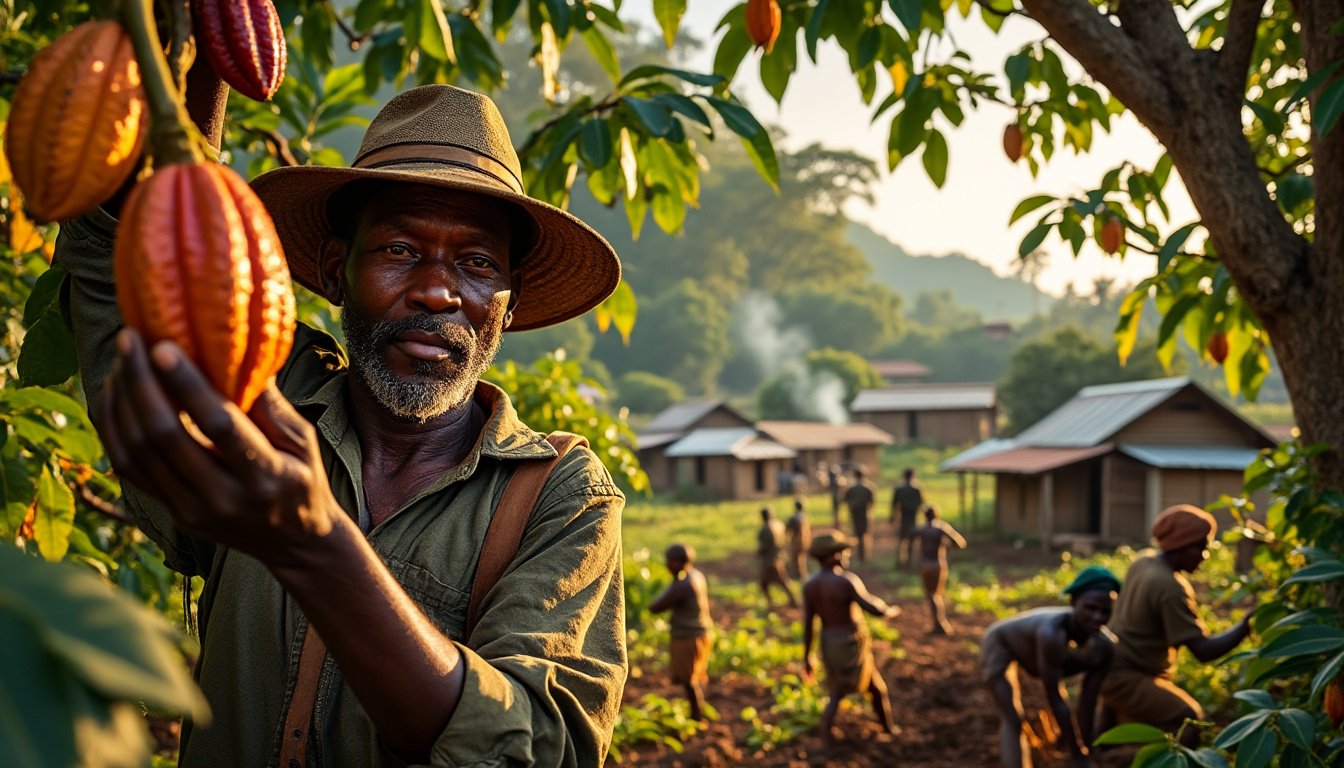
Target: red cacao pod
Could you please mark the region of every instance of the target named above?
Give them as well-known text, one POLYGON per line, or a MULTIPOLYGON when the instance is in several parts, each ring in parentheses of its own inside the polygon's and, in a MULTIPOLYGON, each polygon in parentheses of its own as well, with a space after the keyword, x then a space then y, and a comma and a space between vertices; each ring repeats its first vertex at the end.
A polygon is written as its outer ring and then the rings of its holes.
POLYGON ((1335 728, 1339 728, 1344 721, 1344 691, 1338 678, 1327 685, 1323 700, 1323 707, 1335 728))
POLYGON ((1118 217, 1108 216, 1103 224, 1100 236, 1100 240, 1103 250, 1109 254, 1115 254, 1121 247, 1124 237, 1124 226, 1118 217))
POLYGON ((138 67, 129 37, 121 25, 113 21, 92 21, 81 24, 38 53, 15 91, 7 123, 5 151, 29 216, 42 223, 71 218, 90 211, 113 194, 124 183, 137 164, 149 119, 138 67))
POLYGON ((287 50, 283 29, 272 0, 192 0, 193 11, 198 23, 200 43, 215 70, 227 84, 252 99, 264 102, 272 97, 282 82, 286 68, 287 50))
POLYGON ((1229 351, 1229 343, 1226 333, 1222 332, 1215 332, 1210 337, 1207 346, 1207 352, 1217 365, 1221 365, 1227 358, 1229 351))
POLYGON ((1022 157, 1024 136, 1020 128, 1016 123, 1011 123, 1005 127, 1002 140, 1004 152, 1010 161, 1015 163, 1022 157))
POLYGON ((757 47, 764 48, 767 55, 770 53, 780 32, 782 19, 782 12, 777 0, 748 0, 745 13, 745 25, 749 36, 757 47))
POLYGON ((118 296, 125 323, 140 330, 150 344, 164 339, 178 343, 221 393, 247 411, 288 357, 295 325, 295 306, 288 268, 270 216, 247 184, 232 169, 213 163, 178 163, 164 166, 133 189, 124 206, 116 238, 115 265, 118 296))

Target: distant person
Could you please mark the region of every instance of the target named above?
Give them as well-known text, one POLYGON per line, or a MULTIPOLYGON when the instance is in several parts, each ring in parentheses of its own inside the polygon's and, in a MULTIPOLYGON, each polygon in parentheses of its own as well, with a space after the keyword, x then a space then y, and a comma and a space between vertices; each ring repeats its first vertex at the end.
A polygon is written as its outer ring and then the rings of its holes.
POLYGON ((989 688, 1001 716, 1000 751, 1002 768, 1032 768, 1031 752, 1023 730, 1025 715, 1022 709, 1018 668, 1039 679, 1060 732, 1061 743, 1071 756, 1071 766, 1086 768, 1093 766, 1088 747, 1094 738, 1094 718, 1101 685, 1111 665, 1114 651, 1113 640, 1103 627, 1111 615, 1114 599, 1122 585, 1110 571, 1100 566, 1085 567, 1063 591, 1070 599, 1070 607, 1046 607, 1033 609, 990 625, 982 638, 980 659, 982 678, 989 688), (1084 674, 1075 716, 1070 710, 1064 678, 1084 674))
POLYGON ((869 528, 870 512, 875 503, 875 490, 872 484, 866 480, 866 469, 862 464, 854 467, 854 481, 845 493, 845 503, 849 510, 855 539, 855 545, 860 563, 866 561, 866 552, 869 541, 869 528))
POLYGON ((770 586, 775 585, 781 588, 785 593, 789 607, 796 608, 797 602, 784 569, 783 561, 784 529, 782 524, 774 518, 771 508, 767 506, 760 510, 762 525, 757 534, 757 554, 759 561, 759 583, 766 600, 767 610, 774 610, 770 586))
POLYGON ((809 490, 808 476, 801 464, 793 464, 792 492, 797 496, 806 496, 809 490))
POLYGON ((834 463, 828 464, 821 464, 825 469, 826 487, 830 494, 833 516, 834 527, 839 530, 842 526, 840 516, 840 509, 846 484, 846 479, 840 466, 834 463))
POLYGON ((913 565, 913 542, 911 535, 917 524, 917 516, 925 503, 921 487, 915 482, 915 470, 907 467, 903 472, 903 482, 894 489, 891 504, 891 521, 897 524, 897 567, 902 564, 902 551, 905 555, 904 561, 906 565, 913 565))
POLYGON ((693 566, 695 551, 691 546, 678 543, 668 547, 665 552, 665 564, 675 580, 649 606, 650 611, 656 613, 671 611, 670 624, 670 676, 673 684, 683 686, 690 704, 692 720, 704 721, 704 689, 708 682, 708 662, 712 646, 712 625, 705 575, 693 566))
POLYGON ((812 650, 815 618, 821 621, 821 652, 828 698, 820 723, 823 740, 829 745, 834 741, 833 726, 840 702, 850 693, 868 693, 876 718, 888 734, 895 734, 897 730, 890 711, 887 688, 873 661, 870 636, 860 610, 885 618, 894 618, 901 610, 870 594, 859 577, 846 569, 850 544, 844 534, 837 531, 826 531, 815 536, 808 551, 819 562, 820 570, 803 586, 804 620, 803 652, 805 673, 809 678, 813 673, 812 650))
POLYGON ((806 562, 807 552, 812 536, 810 524, 806 514, 805 501, 800 497, 794 500, 794 513, 785 524, 787 543, 787 565, 790 577, 801 580, 806 577, 808 571, 806 562))
POLYGON ((1199 729, 1180 727, 1188 719, 1203 719, 1204 713, 1200 704, 1172 680, 1178 648, 1185 645, 1200 662, 1208 663, 1228 653, 1250 634, 1250 611, 1230 629, 1210 637, 1198 611, 1194 590, 1184 574, 1196 571, 1206 558, 1218 525, 1211 515, 1197 507, 1182 503, 1164 510, 1156 519, 1151 532, 1161 552, 1146 551, 1130 565, 1110 626, 1117 638, 1114 666, 1102 686, 1103 730, 1112 721, 1145 723, 1172 733, 1180 732, 1183 745, 1193 747, 1198 743, 1199 729))
POLYGON ((937 510, 931 506, 925 508, 926 523, 914 529, 911 533, 912 540, 918 545, 920 552, 920 572, 922 584, 928 601, 933 625, 931 634, 944 635, 951 634, 952 630, 946 616, 943 594, 948 572, 947 551, 948 543, 962 550, 966 547, 966 540, 951 526, 939 519, 937 510))

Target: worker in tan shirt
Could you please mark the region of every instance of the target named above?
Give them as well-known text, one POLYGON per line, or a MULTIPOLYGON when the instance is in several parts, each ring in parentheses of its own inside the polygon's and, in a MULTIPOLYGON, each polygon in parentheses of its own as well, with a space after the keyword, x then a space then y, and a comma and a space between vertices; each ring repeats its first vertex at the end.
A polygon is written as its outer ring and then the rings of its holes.
POLYGON ((656 613, 670 611, 670 676, 673 683, 684 687, 691 707, 691 719, 704 721, 704 688, 708 681, 708 662, 712 645, 712 626, 705 575, 693 566, 695 551, 691 546, 678 543, 669 546, 665 552, 665 564, 675 580, 649 606, 650 611, 656 613))

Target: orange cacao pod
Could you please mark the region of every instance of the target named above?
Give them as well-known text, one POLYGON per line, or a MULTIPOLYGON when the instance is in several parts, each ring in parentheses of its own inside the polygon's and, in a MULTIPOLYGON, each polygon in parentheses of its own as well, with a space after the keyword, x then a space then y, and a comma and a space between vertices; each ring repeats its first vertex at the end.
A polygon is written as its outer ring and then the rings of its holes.
POLYGON ((1100 239, 1103 250, 1110 255, 1116 253, 1122 245, 1124 236, 1124 226, 1118 217, 1108 216, 1103 224, 1100 239))
POLYGON ((15 91, 6 129, 5 152, 30 217, 42 223, 71 218, 91 210, 112 195, 133 172, 139 157, 149 119, 138 66, 126 31, 115 21, 92 21, 81 24, 38 53, 15 91))
POLYGON ((746 29, 749 36, 756 45, 765 49, 766 54, 770 53, 780 32, 782 19, 782 12, 777 0, 748 0, 745 13, 746 29))
POLYGON ((140 331, 151 344, 164 339, 178 343, 221 393, 247 411, 288 357, 294 331, 295 306, 288 268, 270 216, 247 184, 232 169, 213 163, 179 163, 163 166, 133 189, 124 206, 116 238, 115 264, 118 298, 125 322, 140 331))
POLYGON ((1221 365, 1227 358, 1229 351, 1229 343, 1226 333, 1222 332, 1215 332, 1210 337, 1208 341, 1207 348, 1208 353, 1215 363, 1221 365))
POLYGON ((1344 690, 1341 686, 1340 680, 1336 679, 1327 685, 1323 700, 1323 708, 1334 726, 1338 728, 1344 721, 1344 690))
POLYGON ((1016 162, 1022 157, 1023 143, 1023 135, 1019 126, 1015 123, 1011 123, 1005 127, 1002 141, 1004 152, 1011 162, 1016 162))
POLYGON ((273 96, 283 80, 287 56, 287 47, 283 29, 272 0, 192 0, 193 11, 199 25, 201 44, 215 70, 226 83, 251 99, 264 102, 273 96))

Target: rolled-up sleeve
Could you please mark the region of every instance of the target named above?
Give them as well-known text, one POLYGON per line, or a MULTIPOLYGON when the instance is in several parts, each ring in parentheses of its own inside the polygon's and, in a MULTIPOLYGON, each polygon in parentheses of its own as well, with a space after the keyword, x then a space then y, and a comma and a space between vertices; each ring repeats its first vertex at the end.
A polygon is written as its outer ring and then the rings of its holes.
POLYGON ((459 646, 465 666, 464 689, 458 707, 432 750, 432 763, 443 766, 594 766, 602 763, 609 745, 627 673, 620 528, 624 499, 594 455, 584 448, 569 454, 555 470, 532 516, 514 563, 483 600, 480 618, 466 646, 459 646))

